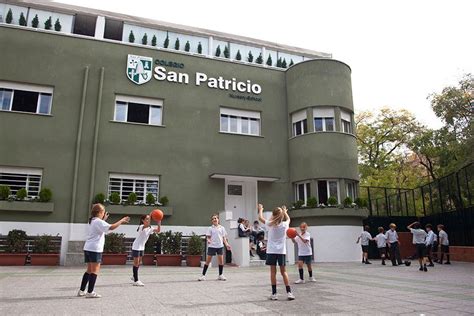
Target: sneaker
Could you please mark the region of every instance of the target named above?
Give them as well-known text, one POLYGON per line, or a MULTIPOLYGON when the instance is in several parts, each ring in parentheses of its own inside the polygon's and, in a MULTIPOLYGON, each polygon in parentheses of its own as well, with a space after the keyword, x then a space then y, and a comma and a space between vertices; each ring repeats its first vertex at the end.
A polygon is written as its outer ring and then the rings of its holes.
POLYGON ((431 267, 434 267, 434 264, 430 264, 427 266, 431 267))
POLYGON ((305 284, 305 280, 301 279, 296 280, 294 283, 297 284, 305 284))
POLYGON ((419 271, 424 271, 423 267, 421 267, 420 266, 419 271))
POLYGON ((226 281, 227 280, 225 276, 223 275, 219 275, 217 280, 224 281, 226 281))
POLYGON ((313 277, 311 277, 310 280, 310 282, 316 282, 316 279, 313 277))
POLYGON ((428 271, 427 267, 425 266, 424 265, 423 271, 426 272, 428 271))
POLYGON ((288 300, 294 300, 295 298, 295 296, 291 293, 293 292, 288 292, 287 294, 288 300))
POLYGON ((444 264, 446 264, 450 265, 451 263, 449 261, 444 264))
POLYGON ((382 261, 381 265, 382 263, 382 265, 386 265, 384 261, 382 261))
POLYGON ((268 298, 271 300, 278 300, 277 294, 273 294, 268 298))
POLYGON ((366 260, 365 264, 371 264, 371 262, 367 261, 366 260))
POLYGON ((139 280, 135 282, 133 282, 134 287, 135 286, 143 287, 144 285, 145 284, 141 281, 139 280))
POLYGON ((206 276, 204 275, 203 275, 197 279, 199 280, 197 281, 205 281, 206 280, 206 276))
POLYGON ((77 294, 78 297, 84 297, 86 295, 86 291, 79 290, 77 294))
POLYGON ((95 292, 91 292, 93 293, 86 293, 85 296, 87 298, 101 298, 101 295, 100 295, 95 292))

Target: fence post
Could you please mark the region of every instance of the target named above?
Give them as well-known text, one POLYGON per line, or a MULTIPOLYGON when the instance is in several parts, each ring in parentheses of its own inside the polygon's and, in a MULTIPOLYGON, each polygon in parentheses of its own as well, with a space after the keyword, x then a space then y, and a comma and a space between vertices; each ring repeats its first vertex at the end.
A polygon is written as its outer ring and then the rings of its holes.
POLYGON ((391 216, 391 214, 389 202, 387 194, 387 188, 384 188, 385 201, 386 205, 386 211, 388 216, 391 216))
POLYGON ((472 205, 471 200, 471 195, 469 185, 469 181, 467 173, 467 168, 469 165, 464 168, 465 179, 466 181, 466 187, 467 189, 469 206, 472 205))
POLYGON ((440 181, 439 177, 437 180, 438 191, 440 204, 441 209, 441 213, 444 213, 443 201, 442 196, 440 181))
POLYGON ((407 191, 404 192, 405 200, 405 202, 407 217, 409 212, 408 208, 407 193, 407 191))
POLYGON ((368 204, 369 208, 370 216, 374 215, 372 213, 372 203, 370 193, 370 187, 367 187, 368 204))
MULTIPOLYGON (((420 187, 422 199, 423 213, 425 217, 426 215, 426 211, 424 197, 423 186, 420 187)), ((416 216, 416 212, 415 210, 415 214, 416 216)))
POLYGON ((464 207, 464 203, 462 197, 460 184, 459 179, 459 172, 458 170, 455 174, 456 178, 456 184, 457 188, 458 196, 460 203, 461 208, 463 209, 464 207))
POLYGON ((432 194, 431 183, 428 184, 429 188, 430 200, 430 205, 432 214, 434 214, 434 210, 432 194))

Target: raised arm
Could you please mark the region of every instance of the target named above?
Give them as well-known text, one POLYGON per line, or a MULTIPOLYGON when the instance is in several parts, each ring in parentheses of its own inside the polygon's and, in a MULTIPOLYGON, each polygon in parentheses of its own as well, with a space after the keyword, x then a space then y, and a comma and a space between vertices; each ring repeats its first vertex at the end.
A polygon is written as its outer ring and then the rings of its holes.
POLYGON ((410 230, 415 223, 414 221, 413 223, 412 223, 406 227, 408 228, 406 229, 410 230))
POLYGON ((114 230, 120 226, 121 225, 125 223, 128 223, 130 221, 130 217, 126 216, 127 217, 124 217, 115 223, 110 226, 109 229, 110 230, 114 230))
POLYGON ((160 220, 157 224, 157 228, 153 230, 155 233, 160 233, 161 229, 161 222, 160 220))
POLYGON ((264 208, 262 204, 258 204, 258 218, 261 223, 265 224, 266 222, 265 218, 263 216, 263 212, 264 208))
POLYGON ((290 222, 290 218, 287 212, 288 212, 288 211, 285 205, 283 205, 282 208, 284 215, 284 219, 282 220, 290 222))

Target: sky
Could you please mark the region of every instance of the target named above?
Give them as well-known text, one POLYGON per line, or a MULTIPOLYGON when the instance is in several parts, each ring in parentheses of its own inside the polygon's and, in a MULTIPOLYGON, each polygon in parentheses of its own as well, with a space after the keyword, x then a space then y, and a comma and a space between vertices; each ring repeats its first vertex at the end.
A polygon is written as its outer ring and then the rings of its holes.
POLYGON ((271 1, 267 0, 253 1, 244 0, 234 1, 137 0, 131 1, 62 0, 58 2, 94 8, 230 33, 333 54, 333 58, 347 63, 352 69, 353 96, 355 113, 366 110, 375 111, 383 106, 398 109, 406 109, 412 112, 418 120, 432 128, 439 128, 442 124, 432 111, 428 97, 431 93, 440 93, 444 87, 457 84, 465 73, 474 73, 474 0, 403 0, 393 1, 371 0, 341 0, 271 1))

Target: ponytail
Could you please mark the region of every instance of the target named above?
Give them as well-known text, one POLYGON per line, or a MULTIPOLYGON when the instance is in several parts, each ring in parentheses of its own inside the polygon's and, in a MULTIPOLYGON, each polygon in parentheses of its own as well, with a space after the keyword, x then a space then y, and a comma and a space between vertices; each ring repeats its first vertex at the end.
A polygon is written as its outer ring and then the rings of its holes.
POLYGON ((92 219, 100 214, 101 211, 105 209, 103 205, 99 203, 93 205, 91 211, 91 215, 88 221, 89 225, 90 224, 92 219))

